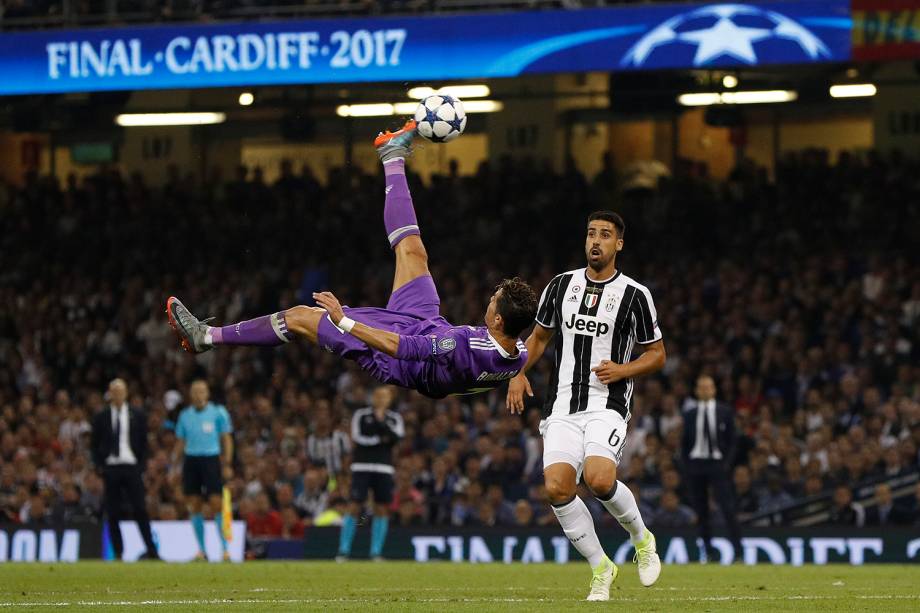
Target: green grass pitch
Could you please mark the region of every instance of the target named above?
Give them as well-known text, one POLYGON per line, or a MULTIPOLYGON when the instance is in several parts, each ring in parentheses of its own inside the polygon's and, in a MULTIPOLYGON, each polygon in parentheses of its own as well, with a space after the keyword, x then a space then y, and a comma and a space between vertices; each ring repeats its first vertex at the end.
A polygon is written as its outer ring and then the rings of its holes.
POLYGON ((151 608, 166 611, 368 611, 523 611, 598 610, 629 605, 633 611, 786 611, 790 610, 851 611, 920 611, 920 568, 913 566, 879 565, 856 567, 839 565, 798 567, 690 565, 666 566, 656 587, 642 588, 633 565, 623 565, 608 603, 584 603, 590 576, 587 564, 470 564, 391 562, 382 563, 360 562, 250 562, 243 564, 199 564, 171 565, 153 562, 130 564, 83 562, 72 564, 0 564, 0 611, 83 609, 120 611, 151 608))

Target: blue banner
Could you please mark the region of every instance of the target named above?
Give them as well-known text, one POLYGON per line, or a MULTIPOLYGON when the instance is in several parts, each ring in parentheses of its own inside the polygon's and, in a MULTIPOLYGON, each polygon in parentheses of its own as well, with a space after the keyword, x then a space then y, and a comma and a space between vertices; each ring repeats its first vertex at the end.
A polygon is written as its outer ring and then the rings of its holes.
POLYGON ((850 60, 851 26, 849 0, 816 0, 738 4, 664 5, 603 9, 392 18, 288 21, 282 22, 44 31, 0 35, 0 95, 81 91, 211 87, 280 84, 388 81, 434 81, 450 79, 505 77, 536 73, 726 67, 844 61, 850 60))

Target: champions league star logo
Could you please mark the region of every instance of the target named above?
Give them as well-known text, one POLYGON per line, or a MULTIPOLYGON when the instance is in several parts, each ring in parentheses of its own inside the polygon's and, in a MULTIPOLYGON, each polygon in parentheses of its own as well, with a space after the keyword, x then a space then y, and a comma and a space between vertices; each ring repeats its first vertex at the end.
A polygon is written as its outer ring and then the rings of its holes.
POLYGON ((706 6, 696 10, 678 15, 653 28, 633 45, 621 61, 623 67, 639 67, 645 65, 655 53, 665 52, 672 56, 693 53, 692 63, 696 68, 732 59, 734 64, 755 65, 759 62, 755 46, 762 41, 787 41, 793 51, 812 61, 833 56, 830 51, 817 36, 797 22, 777 12, 739 4, 719 4, 706 6))

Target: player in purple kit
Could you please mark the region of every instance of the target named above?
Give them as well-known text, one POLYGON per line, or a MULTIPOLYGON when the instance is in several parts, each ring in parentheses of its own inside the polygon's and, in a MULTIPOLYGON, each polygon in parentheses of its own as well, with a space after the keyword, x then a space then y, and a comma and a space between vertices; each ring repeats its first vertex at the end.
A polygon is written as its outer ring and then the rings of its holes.
POLYGON ((200 353, 220 345, 277 346, 301 337, 345 358, 353 360, 380 382, 412 388, 431 398, 486 391, 515 376, 527 361, 526 348, 518 336, 533 323, 538 301, 532 288, 518 278, 502 280, 490 300, 485 315, 485 326, 453 326, 439 315, 440 299, 427 265, 427 253, 422 241, 403 167, 417 127, 411 119, 397 132, 380 133, 374 143, 384 167, 386 179, 384 221, 390 244, 397 258, 392 292, 386 308, 344 308, 330 291, 313 294, 319 307, 297 306, 276 313, 222 327, 212 327, 197 319, 175 296, 167 300, 167 316, 187 352, 200 353))

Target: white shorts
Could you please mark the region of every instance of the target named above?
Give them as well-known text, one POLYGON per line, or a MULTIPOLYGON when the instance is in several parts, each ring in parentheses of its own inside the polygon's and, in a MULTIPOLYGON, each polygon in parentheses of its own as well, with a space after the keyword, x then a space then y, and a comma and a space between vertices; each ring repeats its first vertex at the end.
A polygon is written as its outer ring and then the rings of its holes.
POLYGON ((625 445, 627 426, 626 422, 620 414, 612 410, 604 410, 552 416, 540 422, 540 431, 544 440, 543 464, 545 468, 554 463, 568 463, 580 473, 584 461, 587 456, 598 456, 608 458, 618 465, 625 445))

